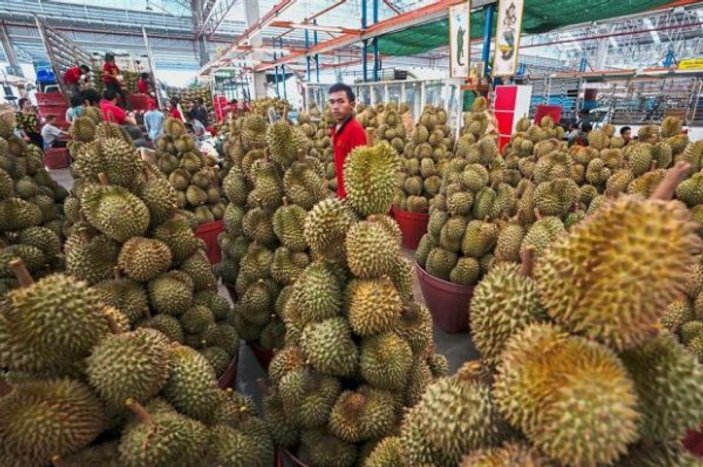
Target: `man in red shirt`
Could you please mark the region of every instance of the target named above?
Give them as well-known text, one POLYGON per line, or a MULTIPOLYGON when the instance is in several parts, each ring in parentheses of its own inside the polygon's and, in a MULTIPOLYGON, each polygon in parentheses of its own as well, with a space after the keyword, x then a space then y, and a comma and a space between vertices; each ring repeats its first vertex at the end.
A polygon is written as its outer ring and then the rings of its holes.
POLYGON ((110 122, 120 125, 136 125, 136 121, 135 118, 117 105, 117 93, 111 89, 106 89, 103 93, 103 98, 100 103, 100 107, 104 120, 110 122))
POLYGON ((137 87, 138 93, 145 94, 149 94, 149 90, 150 86, 149 81, 149 77, 148 73, 141 73, 140 78, 137 83, 137 87))
POLYGON ((344 163, 347 157, 355 147, 367 145, 367 135, 363 127, 355 118, 353 111, 355 104, 355 95, 350 87, 339 82, 329 88, 329 102, 332 114, 337 123, 331 130, 331 136, 334 155, 337 183, 337 194, 339 198, 346 198, 346 193, 343 174, 344 163))
POLYGON ((81 65, 79 66, 71 67, 64 73, 63 77, 63 81, 66 86, 70 92, 73 96, 80 94, 80 85, 82 81, 85 81, 84 75, 86 75, 90 72, 90 68, 86 65, 81 65))
POLYGON ((122 106, 127 106, 127 98, 120 82, 121 76, 119 68, 116 64, 114 54, 110 53, 106 53, 103 68, 103 81, 106 89, 113 90, 118 94, 122 101, 122 106))

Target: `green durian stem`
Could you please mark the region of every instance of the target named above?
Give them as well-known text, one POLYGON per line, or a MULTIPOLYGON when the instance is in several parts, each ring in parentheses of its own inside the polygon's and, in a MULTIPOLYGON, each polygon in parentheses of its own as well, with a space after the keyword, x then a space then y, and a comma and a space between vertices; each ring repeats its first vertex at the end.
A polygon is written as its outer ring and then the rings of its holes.
POLYGON ((33 285, 34 281, 31 275, 26 266, 21 258, 15 258, 9 262, 10 268, 17 279, 21 287, 25 288, 33 285))
POLYGON ((522 262, 520 272, 523 276, 527 277, 531 277, 533 272, 534 264, 534 246, 528 246, 523 249, 521 257, 522 262))
POLYGON ((109 180, 106 174, 101 172, 101 173, 98 174, 98 178, 101 184, 103 185, 107 185, 109 184, 109 180))
POLYGON ((542 215, 538 208, 534 208, 534 213, 537 220, 543 219, 541 218, 543 217, 542 215))
POLYGON ((61 456, 57 455, 53 455, 51 458, 51 462, 53 466, 54 467, 62 467, 66 464, 64 464, 62 459, 61 456))
POLYGON ((481 362, 477 360, 473 360, 465 363, 457 372, 457 376, 460 380, 467 381, 472 381, 476 380, 480 378, 480 372, 482 368, 481 362))
POLYGON ((286 196, 285 195, 282 199, 283 203, 283 206, 288 206, 288 200, 286 196))
POLYGON ((151 422, 152 418, 145 408, 138 402, 130 398, 125 401, 125 406, 130 410, 136 415, 140 422, 147 423, 151 422))
POLYGON ((673 197, 675 190, 687 175, 691 168, 691 164, 687 162, 683 161, 679 162, 672 168, 667 171, 664 177, 650 197, 653 200, 659 200, 670 201, 673 197))

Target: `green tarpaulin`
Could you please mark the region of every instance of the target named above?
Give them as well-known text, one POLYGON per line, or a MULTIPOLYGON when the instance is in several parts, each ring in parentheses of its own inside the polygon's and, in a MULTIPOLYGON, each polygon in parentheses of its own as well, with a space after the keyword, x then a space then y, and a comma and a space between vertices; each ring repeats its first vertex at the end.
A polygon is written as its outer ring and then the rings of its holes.
MULTIPOLYGON (((523 19, 523 32, 528 33, 541 33, 569 25, 606 19, 638 13, 669 4, 672 0, 526 0, 523 19)), ((449 45, 448 19, 438 21, 418 26, 384 36, 379 39, 379 49, 381 54, 396 56, 412 55, 449 45)), ((471 13, 471 37, 474 39, 483 37, 484 17, 484 10, 477 10, 471 13)))

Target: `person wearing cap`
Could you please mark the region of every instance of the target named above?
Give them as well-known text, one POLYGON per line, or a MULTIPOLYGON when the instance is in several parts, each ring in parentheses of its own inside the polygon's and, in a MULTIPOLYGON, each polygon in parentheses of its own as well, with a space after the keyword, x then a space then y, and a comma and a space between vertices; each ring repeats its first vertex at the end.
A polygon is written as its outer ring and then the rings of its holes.
POLYGON ((149 140, 155 142, 160 137, 163 132, 164 115, 155 105, 151 100, 147 102, 148 111, 144 115, 144 123, 149 140))

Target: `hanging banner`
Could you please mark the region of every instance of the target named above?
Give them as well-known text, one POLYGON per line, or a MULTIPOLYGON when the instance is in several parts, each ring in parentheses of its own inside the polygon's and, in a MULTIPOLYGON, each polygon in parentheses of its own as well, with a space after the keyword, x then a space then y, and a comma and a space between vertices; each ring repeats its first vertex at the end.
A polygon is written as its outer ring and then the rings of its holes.
POLYGON ((501 77, 512 76, 516 74, 523 15, 524 0, 500 0, 498 8, 498 17, 492 75, 495 77, 501 77))
POLYGON ((455 78, 465 78, 469 78, 470 51, 470 23, 471 1, 469 0, 464 3, 449 8, 449 14, 450 56, 450 77, 455 78))

